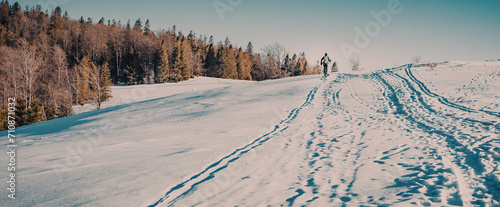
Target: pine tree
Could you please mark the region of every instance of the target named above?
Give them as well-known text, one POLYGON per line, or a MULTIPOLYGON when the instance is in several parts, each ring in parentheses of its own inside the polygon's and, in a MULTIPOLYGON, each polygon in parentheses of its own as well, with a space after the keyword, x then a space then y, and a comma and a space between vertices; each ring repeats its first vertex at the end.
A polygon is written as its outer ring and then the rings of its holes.
POLYGON ((140 83, 144 76, 143 77, 144 74, 139 63, 138 62, 140 58, 140 53, 135 50, 134 49, 132 45, 129 45, 126 54, 124 58, 125 66, 123 73, 121 73, 122 78, 123 82, 127 84, 128 85, 132 85, 138 83, 140 83))
POLYGON ((305 62, 304 62, 303 58, 299 58, 297 61, 297 64, 296 64, 294 72, 295 76, 298 76, 303 75, 303 70, 305 62))
POLYGON ((43 106, 44 112, 45 112, 44 116, 45 114, 45 119, 47 120, 51 120, 55 118, 56 118, 56 108, 54 104, 55 103, 44 103, 43 106))
POLYGON ((260 54, 258 54, 254 56, 253 61, 252 70, 251 75, 252 73, 252 79, 255 80, 260 81, 265 79, 266 78, 265 75, 264 66, 262 62, 260 54))
POLYGON ((0 24, 4 25, 6 28, 8 24, 10 19, 9 14, 9 6, 10 8, 8 1, 4 1, 2 0, 0 4, 0 24))
POLYGON ((225 42, 224 40, 224 45, 225 47, 229 47, 231 44, 230 39, 229 41, 229 37, 226 37, 225 42))
POLYGON ((20 126, 27 125, 41 121, 42 117, 41 109, 39 104, 36 100, 31 103, 29 109, 27 108, 27 104, 25 100, 21 97, 17 97, 19 98, 16 98, 15 116, 16 122, 16 126, 20 126))
POLYGON ((161 44, 160 50, 158 52, 158 63, 157 70, 155 73, 155 82, 158 83, 162 83, 168 80, 170 77, 168 76, 170 71, 169 70, 169 59, 165 40, 163 40, 161 44))
POLYGON ((296 76, 300 75, 300 71, 298 70, 297 69, 297 56, 298 55, 294 54, 291 60, 290 65, 290 67, 289 65, 292 75, 292 76, 296 76))
POLYGON ((214 37, 212 36, 210 36, 208 44, 213 45, 214 45, 214 37))
POLYGON ((89 55, 85 55, 80 62, 80 64, 78 68, 79 76, 78 84, 77 88, 78 98, 77 102, 82 106, 85 104, 89 96, 90 91, 89 84, 89 75, 91 68, 91 63, 89 55))
POLYGON ((187 56, 186 52, 184 52, 184 48, 182 43, 182 40, 179 40, 174 47, 174 49, 172 55, 172 73, 174 81, 178 82, 186 79, 185 75, 189 75, 189 72, 187 56))
POLYGON ((103 16, 99 21, 98 24, 100 25, 104 25, 105 20, 103 16))
POLYGON ((27 112, 27 106, 26 101, 21 97, 17 97, 16 100, 15 113, 16 127, 17 127, 29 124, 29 116, 27 112))
POLYGON ((63 104, 62 103, 59 109, 57 115, 58 113, 58 117, 66 117, 71 115, 71 105, 63 104))
POLYGON ((210 44, 208 48, 207 54, 204 62, 204 66, 206 69, 206 75, 210 77, 216 77, 217 73, 216 74, 217 56, 214 45, 212 44, 210 44))
POLYGON ((136 19, 136 22, 135 22, 133 30, 136 31, 143 33, 142 32, 142 23, 140 19, 140 17, 137 21, 136 19))
POLYGON ((249 42, 247 46, 246 52, 252 55, 253 53, 253 47, 252 42, 249 42))
POLYGON ((53 16, 60 17, 61 17, 62 11, 61 7, 58 6, 54 9, 53 16))
POLYGON ((131 27, 130 18, 127 22, 126 26, 126 30, 131 30, 131 27))
POLYGON ((136 77, 135 71, 133 67, 127 65, 124 70, 122 74, 122 78, 124 83, 128 85, 134 85, 136 82, 135 76, 136 77))
MULTIPOLYGON (((238 77, 236 60, 232 47, 228 48, 225 45, 221 50, 221 52, 218 60, 219 64, 219 70, 222 74, 221 78, 233 79, 237 79, 238 77)), ((229 41, 226 41, 226 44, 229 45, 229 41)))
POLYGON ((181 54, 182 67, 180 67, 182 78, 182 80, 188 80, 188 79, 193 77, 192 74, 192 69, 190 64, 189 63, 189 58, 191 54, 192 49, 189 43, 186 39, 183 39, 182 43, 181 44, 182 49, 181 54))
POLYGON ((32 106, 27 110, 28 121, 27 119, 27 124, 30 124, 40 122, 42 118, 42 109, 41 109, 39 104, 38 101, 34 100, 30 105, 32 106))
POLYGON ((2 131, 8 129, 8 110, 3 108, 0 108, 0 131, 2 131))
POLYGON ((289 72, 290 70, 291 62, 291 58, 290 60, 289 54, 286 54, 282 70, 286 70, 284 71, 289 72))
POLYGON ((98 73, 98 80, 96 80, 97 85, 98 83, 97 90, 97 109, 101 109, 101 103, 106 101, 113 96, 111 96, 111 91, 109 87, 111 85, 111 81, 109 68, 109 64, 107 62, 103 62, 105 63, 97 69, 99 69, 98 73))
POLYGON ((171 31, 174 36, 176 35, 177 29, 176 25, 173 25, 172 30, 171 31))
POLYGON ((311 72, 310 67, 307 61, 305 61, 302 72, 302 75, 310 75, 312 74, 312 70, 311 72))
POLYGON ((313 66, 312 70, 312 74, 320 74, 324 73, 322 72, 322 68, 319 64, 315 64, 317 65, 313 66))
POLYGON ((237 67, 238 79, 245 80, 252 80, 251 72, 252 68, 251 69, 252 63, 249 56, 245 51, 244 53, 240 47, 236 60, 237 62, 237 67))
POLYGON ((149 19, 147 19, 147 20, 144 27, 144 34, 147 35, 151 34, 150 23, 149 19))
POLYGON ((1 23, 0 26, 0 46, 4 46, 7 45, 7 28, 5 28, 1 23))
POLYGON ((19 12, 21 11, 21 7, 19 3, 17 1, 9 8, 11 8, 10 11, 11 16, 13 16, 19 12))
POLYGON ((53 30, 62 29, 63 25, 62 27, 61 13, 61 9, 58 5, 54 10, 51 16, 50 21, 51 23, 50 30, 53 30))

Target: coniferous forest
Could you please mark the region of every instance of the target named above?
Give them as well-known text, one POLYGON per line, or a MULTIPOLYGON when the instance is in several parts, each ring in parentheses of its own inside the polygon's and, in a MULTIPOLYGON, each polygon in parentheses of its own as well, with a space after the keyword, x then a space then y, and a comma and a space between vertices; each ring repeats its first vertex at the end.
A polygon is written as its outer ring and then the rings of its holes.
POLYGON ((258 81, 286 77, 319 73, 319 66, 310 67, 306 60, 304 53, 290 55, 285 46, 278 43, 271 44, 262 48, 263 53, 256 53, 251 42, 244 48, 234 46, 227 37, 224 42, 215 43, 213 36, 198 35, 192 31, 187 34, 177 30, 175 26, 168 30, 152 31, 149 20, 143 22, 140 18, 134 22, 101 19, 95 22, 90 18, 71 19, 59 6, 52 11, 43 10, 40 6, 22 6, 18 3, 11 4, 7 1, 0 1, 0 97, 2 101, 0 109, 0 131, 7 128, 7 99, 16 97, 15 124, 19 126, 71 115, 73 105, 95 104, 99 110, 101 103, 112 97, 110 86, 121 83, 129 85, 142 84, 155 84, 169 82, 177 82, 200 76, 258 81))

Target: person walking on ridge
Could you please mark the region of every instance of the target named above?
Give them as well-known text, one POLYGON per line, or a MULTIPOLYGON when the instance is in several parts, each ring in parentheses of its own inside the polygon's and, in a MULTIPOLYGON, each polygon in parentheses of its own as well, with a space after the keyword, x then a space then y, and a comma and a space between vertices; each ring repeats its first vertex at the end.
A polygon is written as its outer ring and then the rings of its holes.
POLYGON ((328 56, 326 52, 323 58, 322 56, 321 63, 322 64, 324 68, 323 73, 324 71, 324 76, 327 77, 328 75, 328 68, 329 64, 331 61, 331 60, 328 56))

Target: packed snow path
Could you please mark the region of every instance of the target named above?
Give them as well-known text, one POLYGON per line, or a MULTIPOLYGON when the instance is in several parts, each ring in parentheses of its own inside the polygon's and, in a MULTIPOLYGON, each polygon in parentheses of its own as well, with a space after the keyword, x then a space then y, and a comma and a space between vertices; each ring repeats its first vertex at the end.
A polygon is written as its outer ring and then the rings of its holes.
POLYGON ((455 103, 433 92, 413 75, 414 68, 408 65, 364 75, 337 74, 321 79, 320 83, 310 91, 302 105, 294 109, 270 131, 247 144, 235 150, 179 183, 170 186, 148 205, 153 206, 332 206, 388 205, 407 206, 455 205, 460 206, 500 204, 500 186, 498 166, 500 159, 500 142, 498 138, 500 130, 500 115, 496 111, 475 109, 455 103))

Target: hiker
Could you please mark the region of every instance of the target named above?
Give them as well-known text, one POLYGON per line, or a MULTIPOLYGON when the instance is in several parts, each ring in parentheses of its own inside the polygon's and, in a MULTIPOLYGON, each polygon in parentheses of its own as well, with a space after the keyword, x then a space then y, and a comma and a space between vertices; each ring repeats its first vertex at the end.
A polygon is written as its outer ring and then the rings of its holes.
POLYGON ((331 60, 328 56, 326 52, 324 56, 321 60, 321 64, 322 64, 324 68, 323 73, 324 71, 324 76, 327 77, 328 75, 328 66, 331 61, 331 60))

